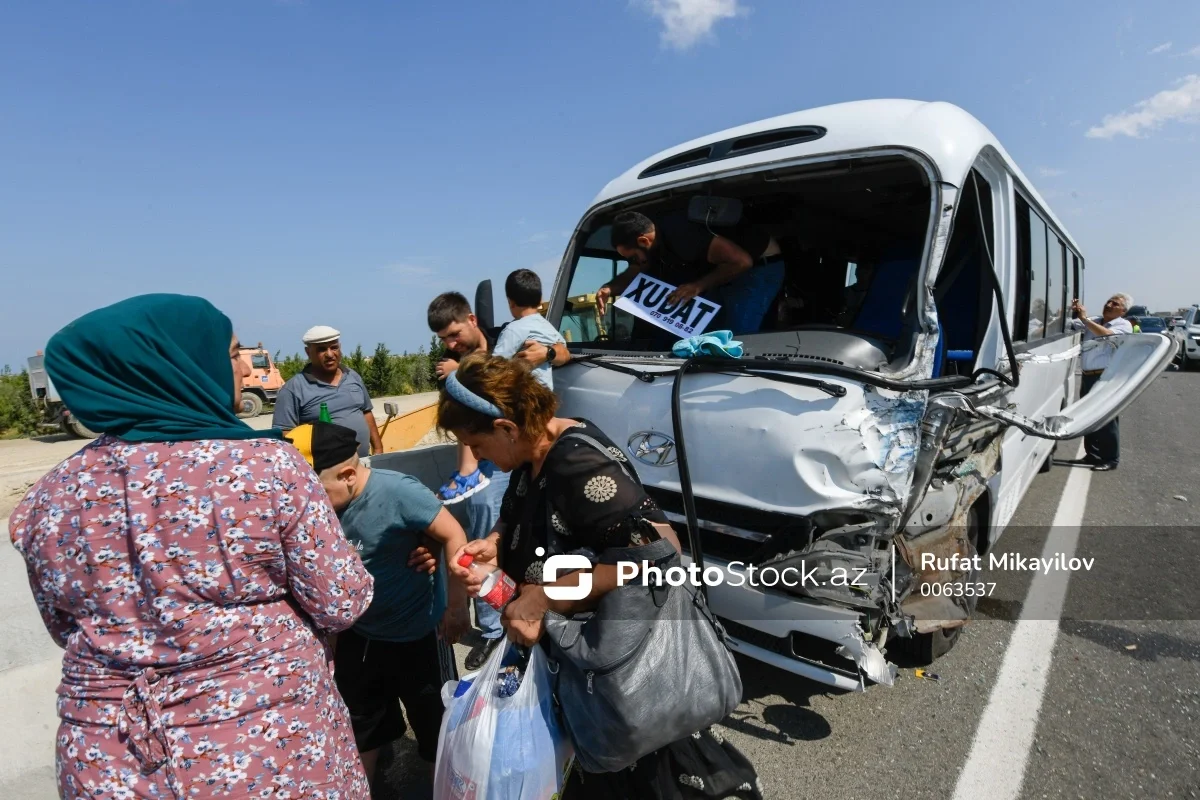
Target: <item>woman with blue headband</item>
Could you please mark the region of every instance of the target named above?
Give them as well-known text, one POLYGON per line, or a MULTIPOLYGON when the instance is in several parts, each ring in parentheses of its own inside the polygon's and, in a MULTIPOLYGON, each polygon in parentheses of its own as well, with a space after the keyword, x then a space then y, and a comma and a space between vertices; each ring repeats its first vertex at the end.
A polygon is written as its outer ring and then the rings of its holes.
POLYGON ((61 798, 155 798, 159 800, 273 796, 362 800, 370 796, 344 704, 334 684, 324 635, 349 628, 371 603, 374 583, 343 533, 315 472, 278 431, 254 431, 234 413, 245 371, 229 319, 202 298, 147 294, 92 312, 58 331, 46 347, 45 366, 65 403, 82 423, 102 436, 59 465, 30 490, 10 519, 11 539, 26 561, 34 598, 52 638, 65 649, 58 703, 57 773, 61 798))
MULTIPOLYGON (((511 641, 529 647, 543 639, 545 614, 550 610, 565 616, 596 608, 602 597, 617 587, 615 567, 595 562, 602 551, 644 546, 665 538, 680 547, 666 517, 645 491, 621 448, 589 421, 555 416, 558 404, 555 394, 540 384, 520 362, 479 353, 465 358, 443 384, 438 404, 438 424, 471 449, 479 460, 487 459, 511 474, 496 530, 485 539, 468 542, 461 552, 499 567, 519 584, 518 595, 505 607, 501 621, 511 641), (543 568, 548 557, 564 552, 592 554, 591 592, 580 601, 549 600, 543 588, 543 568)), ((697 798, 762 798, 754 768, 738 750, 708 728, 652 752, 617 772, 584 773, 577 765, 563 794, 564 800, 584 798, 638 798, 679 800, 697 798)), ((479 577, 468 591, 477 592, 479 577)))

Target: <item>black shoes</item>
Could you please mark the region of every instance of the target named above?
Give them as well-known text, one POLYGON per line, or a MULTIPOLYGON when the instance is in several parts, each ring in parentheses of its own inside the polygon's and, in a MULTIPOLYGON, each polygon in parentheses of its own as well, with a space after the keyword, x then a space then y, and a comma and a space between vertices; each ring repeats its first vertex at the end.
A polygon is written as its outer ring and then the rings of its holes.
POLYGON ((1090 467, 1092 471, 1103 472, 1117 470, 1118 463, 1114 461, 1100 461, 1090 456, 1086 456, 1082 458, 1059 462, 1068 465, 1090 467))
POLYGON ((474 671, 479 669, 484 665, 494 649, 497 647, 504 637, 503 636, 491 639, 485 639, 470 651, 465 660, 465 667, 467 671, 474 671))

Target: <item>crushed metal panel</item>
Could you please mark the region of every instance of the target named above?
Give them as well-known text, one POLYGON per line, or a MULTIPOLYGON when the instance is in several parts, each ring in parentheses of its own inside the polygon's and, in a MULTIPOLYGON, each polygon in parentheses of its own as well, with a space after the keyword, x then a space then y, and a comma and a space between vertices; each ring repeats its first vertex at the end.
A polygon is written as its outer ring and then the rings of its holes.
POLYGON ((898 668, 886 659, 875 644, 865 640, 861 626, 858 626, 856 631, 845 635, 839 639, 840 645, 835 652, 839 656, 854 661, 865 676, 875 683, 893 687, 898 668))
POLYGON ((1100 340, 1103 346, 1115 348, 1111 360, 1091 392, 1067 406, 1061 414, 1035 419, 995 405, 976 405, 961 395, 947 395, 945 401, 977 415, 996 420, 1038 437, 1057 440, 1073 439, 1097 430, 1124 410, 1164 371, 1174 357, 1176 348, 1172 339, 1161 333, 1116 335, 1100 340))
POLYGON ((865 406, 849 411, 842 420, 844 426, 858 432, 860 439, 858 445, 881 473, 890 492, 877 498, 889 503, 897 503, 907 494, 919 444, 919 427, 926 408, 926 392, 894 392, 883 389, 866 391, 864 395, 865 406))
MULTIPOLYGON (((969 597, 922 595, 920 585, 928 583, 955 583, 972 578, 966 570, 922 568, 922 556, 928 553, 941 560, 958 556, 959 560, 972 558, 979 553, 968 539, 968 513, 987 490, 987 482, 997 469, 1001 452, 1001 438, 995 436, 986 447, 950 469, 939 473, 936 502, 941 508, 953 501, 953 513, 943 527, 923 530, 915 535, 908 531, 894 540, 897 550, 913 573, 913 579, 900 606, 901 612, 914 620, 913 627, 919 634, 961 626, 970 618, 969 597)), ((978 520, 981 530, 986 524, 986 520, 978 520)))

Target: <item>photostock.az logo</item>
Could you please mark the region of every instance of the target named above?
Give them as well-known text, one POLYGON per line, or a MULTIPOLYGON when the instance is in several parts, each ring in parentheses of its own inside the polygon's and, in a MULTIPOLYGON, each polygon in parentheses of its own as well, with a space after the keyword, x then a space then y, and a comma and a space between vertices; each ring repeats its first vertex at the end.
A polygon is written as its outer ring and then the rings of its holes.
MULTIPOLYGON (((578 554, 560 554, 551 556, 544 562, 542 577, 546 597, 552 600, 564 600, 571 601, 583 599, 590 594, 592 587, 591 562, 586 556, 578 554), (565 573, 580 570, 577 586, 548 586, 558 579, 560 571, 565 573)), ((534 553, 540 557, 546 551, 539 546, 534 553)))

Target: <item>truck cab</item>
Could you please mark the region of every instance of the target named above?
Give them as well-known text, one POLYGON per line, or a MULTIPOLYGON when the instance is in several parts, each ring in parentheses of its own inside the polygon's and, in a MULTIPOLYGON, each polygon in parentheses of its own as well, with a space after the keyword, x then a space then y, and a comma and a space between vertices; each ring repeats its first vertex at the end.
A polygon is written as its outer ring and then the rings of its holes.
POLYGON ((244 418, 252 418, 261 414, 266 403, 274 401, 284 383, 282 376, 268 351, 260 343, 254 347, 245 346, 240 348, 240 357, 249 368, 251 374, 244 380, 238 416, 244 418))

